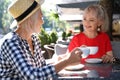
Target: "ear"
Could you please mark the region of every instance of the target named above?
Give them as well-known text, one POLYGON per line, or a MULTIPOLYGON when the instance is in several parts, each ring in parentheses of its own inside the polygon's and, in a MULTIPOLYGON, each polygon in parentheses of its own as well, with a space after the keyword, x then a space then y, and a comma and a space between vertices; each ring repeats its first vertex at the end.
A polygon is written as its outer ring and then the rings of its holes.
POLYGON ((100 20, 102 19, 98 20, 98 26, 100 26, 104 24, 104 20, 100 20))

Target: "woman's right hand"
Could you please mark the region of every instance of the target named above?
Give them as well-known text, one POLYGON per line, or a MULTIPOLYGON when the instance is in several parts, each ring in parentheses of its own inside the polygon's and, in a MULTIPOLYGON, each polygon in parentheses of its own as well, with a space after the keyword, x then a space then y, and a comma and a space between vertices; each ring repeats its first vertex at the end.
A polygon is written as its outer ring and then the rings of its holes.
POLYGON ((82 51, 77 47, 75 48, 69 53, 67 53, 67 60, 69 64, 70 65, 76 63, 80 63, 80 59, 82 58, 81 53, 82 55, 82 51))
POLYGON ((76 48, 74 49, 69 53, 66 53, 64 57, 65 58, 63 58, 55 64, 55 68, 56 72, 58 72, 67 66, 80 63, 80 59, 83 57, 81 56, 82 52, 79 48, 76 48))

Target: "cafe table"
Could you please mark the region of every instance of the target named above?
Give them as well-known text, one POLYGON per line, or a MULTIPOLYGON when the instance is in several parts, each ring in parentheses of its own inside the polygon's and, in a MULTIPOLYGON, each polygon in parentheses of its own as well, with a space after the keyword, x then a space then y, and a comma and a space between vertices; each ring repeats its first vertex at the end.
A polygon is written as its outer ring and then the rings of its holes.
POLYGON ((71 75, 65 75, 65 71, 64 73, 64 77, 63 74, 61 77, 61 73, 63 72, 58 73, 58 79, 56 80, 120 80, 120 64, 103 64, 105 63, 93 64, 85 63, 84 65, 86 66, 81 70, 79 70, 78 73, 81 73, 79 74, 74 73, 77 72, 77 71, 69 71, 69 74, 71 72, 72 74, 72 72, 75 74, 71 75), (87 76, 89 71, 95 71, 93 70, 97 71, 99 76, 95 77, 96 76, 90 77, 87 76))
MULTIPOLYGON (((55 78, 52 80, 120 80, 120 64, 114 63, 109 64, 111 63, 104 63, 100 62, 102 63, 85 63, 81 64, 85 66, 81 69, 79 70, 74 70, 68 71, 64 69, 59 72, 57 77, 56 75, 55 78), (96 71, 97 73, 97 78, 96 76, 92 76, 92 77, 87 75, 91 72, 94 71, 92 72, 96 71)), ((50 61, 49 59, 48 61, 50 61)))

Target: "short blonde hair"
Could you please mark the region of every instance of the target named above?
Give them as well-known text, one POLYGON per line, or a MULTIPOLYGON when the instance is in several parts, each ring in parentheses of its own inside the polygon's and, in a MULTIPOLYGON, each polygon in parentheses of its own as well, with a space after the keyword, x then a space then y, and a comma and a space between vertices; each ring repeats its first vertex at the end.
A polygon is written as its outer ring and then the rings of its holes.
POLYGON ((95 11, 96 13, 96 17, 101 20, 102 20, 103 23, 104 24, 98 27, 101 28, 102 31, 107 31, 109 26, 108 16, 105 9, 100 5, 91 5, 89 6, 85 9, 85 13, 87 10, 87 12, 91 11, 95 11))

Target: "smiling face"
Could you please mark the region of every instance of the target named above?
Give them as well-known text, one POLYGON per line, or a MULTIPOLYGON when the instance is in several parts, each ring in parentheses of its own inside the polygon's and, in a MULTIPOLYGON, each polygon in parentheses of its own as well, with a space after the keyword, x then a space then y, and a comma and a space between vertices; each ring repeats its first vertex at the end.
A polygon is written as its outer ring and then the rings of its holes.
POLYGON ((90 12, 86 11, 85 12, 83 16, 83 22, 84 30, 87 31, 97 31, 98 25, 100 25, 100 20, 98 19, 95 11, 88 11, 90 12))
POLYGON ((100 15, 99 14, 98 10, 95 8, 89 8, 85 10, 84 13, 83 18, 83 22, 84 30, 88 32, 97 32, 99 25, 100 27, 103 23, 101 22, 103 22, 100 15))

